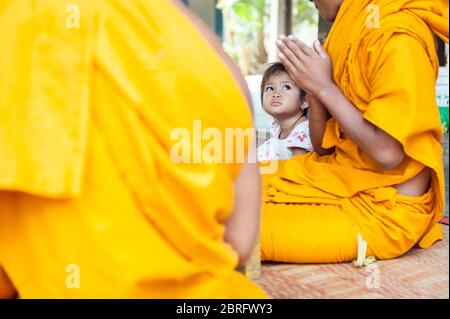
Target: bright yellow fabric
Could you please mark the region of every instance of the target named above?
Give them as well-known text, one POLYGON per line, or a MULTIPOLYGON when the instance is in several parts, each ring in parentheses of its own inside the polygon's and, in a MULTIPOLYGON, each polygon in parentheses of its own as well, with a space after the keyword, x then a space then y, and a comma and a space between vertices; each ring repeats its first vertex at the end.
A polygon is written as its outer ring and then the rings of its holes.
POLYGON ((285 163, 275 176, 266 177, 261 234, 262 255, 264 259, 278 260, 277 250, 284 251, 282 261, 309 262, 334 262, 355 259, 356 236, 358 231, 368 243, 370 253, 379 258, 392 258, 404 253, 417 243, 422 247, 428 247, 437 240, 442 238, 442 231, 437 222, 443 216, 444 177, 443 173, 442 148, 439 142, 442 137, 438 108, 435 101, 435 85, 438 68, 433 31, 448 41, 448 14, 440 1, 344 0, 325 46, 333 62, 334 79, 344 94, 364 115, 366 119, 385 131, 402 143, 407 157, 397 169, 385 170, 360 149, 345 134, 334 119, 329 119, 322 144, 326 148, 335 147, 336 151, 332 155, 320 157, 315 153, 293 158, 285 163), (407 181, 421 171, 426 166, 433 168, 432 181, 429 192, 417 198, 409 198, 398 194, 392 186, 407 181), (327 219, 338 220, 353 220, 356 230, 348 234, 336 221, 336 227, 329 226, 327 219), (380 10, 379 28, 369 28, 375 21, 368 17, 374 10, 366 10, 369 4, 376 4, 380 10), (281 227, 276 231, 271 226, 281 224, 289 213, 293 235, 281 227), (325 242, 335 249, 319 249, 325 242), (354 239, 354 244, 347 246, 348 236, 354 239), (336 250, 347 252, 340 255, 336 250), (319 205, 329 205, 326 209, 319 205), (323 228, 318 227, 323 222, 323 228))
MULTIPOLYGON (((241 92, 229 70, 214 50, 178 10, 168 1, 75 1, 80 7, 80 29, 67 29, 64 23, 68 14, 62 1, 10 0, 0 4, 0 29, 4 35, 0 55, 0 190, 0 263, 22 297, 48 297, 241 298, 266 297, 261 289, 235 270, 238 255, 223 241, 224 224, 233 206, 233 184, 241 166, 237 164, 175 164, 169 157, 171 147, 179 141, 170 139, 174 128, 186 128, 192 137, 193 120, 200 119, 203 128, 251 127, 251 115, 241 92), (78 271, 80 288, 72 288, 78 271)), ((192 146, 191 154, 200 154, 201 144, 192 146)))

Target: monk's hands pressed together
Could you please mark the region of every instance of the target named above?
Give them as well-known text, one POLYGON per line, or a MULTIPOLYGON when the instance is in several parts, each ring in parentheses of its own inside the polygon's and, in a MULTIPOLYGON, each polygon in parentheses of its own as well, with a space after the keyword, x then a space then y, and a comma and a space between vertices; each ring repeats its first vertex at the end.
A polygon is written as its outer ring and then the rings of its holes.
POLYGON ((296 84, 308 93, 308 102, 310 106, 309 116, 311 140, 315 151, 321 155, 329 154, 334 149, 322 149, 322 143, 327 121, 332 116, 344 132, 359 148, 370 156, 386 170, 396 168, 402 162, 405 155, 402 144, 389 134, 365 119, 363 113, 350 101, 333 81, 331 58, 318 42, 314 42, 314 49, 292 36, 280 38, 276 43, 279 50, 279 58, 296 84))
POLYGON ((326 90, 334 85, 332 70, 332 64, 331 59, 327 53, 321 45, 319 41, 315 41, 314 48, 311 48, 301 41, 293 36, 280 36, 276 43, 279 50, 278 56, 280 60, 285 66, 289 74, 299 87, 306 91, 310 95, 319 96, 321 92, 326 90))

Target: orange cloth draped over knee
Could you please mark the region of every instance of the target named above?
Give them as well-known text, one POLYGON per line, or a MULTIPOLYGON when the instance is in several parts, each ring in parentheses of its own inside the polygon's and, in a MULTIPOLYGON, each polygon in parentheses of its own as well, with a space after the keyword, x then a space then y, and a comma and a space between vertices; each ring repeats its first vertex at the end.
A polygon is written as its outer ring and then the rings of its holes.
POLYGON ((232 74, 214 49, 170 1, 75 1, 76 6, 53 0, 10 0, 0 4, 0 28, 3 32, 0 62, 0 264, 22 298, 56 297, 220 298, 265 298, 263 291, 236 270, 238 255, 223 241, 224 223, 233 208, 233 185, 242 165, 199 162, 178 164, 170 150, 183 142, 189 156, 195 161, 206 143, 193 128, 193 120, 200 120, 202 128, 214 127, 224 132, 225 128, 248 128, 252 126, 251 114, 244 97, 232 74))
POLYGON ((442 134, 435 92, 438 65, 433 32, 448 42, 448 1, 446 7, 441 1, 393 0, 344 0, 325 46, 333 62, 334 79, 344 94, 363 114, 366 119, 401 142, 407 156, 398 168, 386 171, 359 148, 342 130, 333 118, 328 121, 322 144, 326 148, 336 147, 333 154, 321 157, 316 153, 295 157, 282 164, 275 176, 265 176, 264 198, 261 233, 262 259, 298 262, 330 262, 347 261, 356 257, 358 232, 368 243, 369 253, 379 258, 392 258, 404 253, 417 243, 424 249, 443 237, 439 222, 444 212, 444 182, 441 140, 442 134), (429 191, 420 197, 409 197, 398 194, 392 186, 409 180, 425 167, 432 168, 432 179, 429 191))

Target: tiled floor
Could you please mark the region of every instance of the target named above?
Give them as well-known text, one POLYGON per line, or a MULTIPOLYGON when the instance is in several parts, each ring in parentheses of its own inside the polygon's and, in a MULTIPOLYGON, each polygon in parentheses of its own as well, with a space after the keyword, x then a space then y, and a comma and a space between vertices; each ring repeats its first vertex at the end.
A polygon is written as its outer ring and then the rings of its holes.
POLYGON ((430 249, 413 249, 405 255, 396 259, 379 261, 365 268, 356 268, 349 264, 298 265, 294 264, 263 263, 261 278, 255 281, 273 298, 444 298, 449 299, 449 226, 444 226, 444 240, 437 243, 430 249))

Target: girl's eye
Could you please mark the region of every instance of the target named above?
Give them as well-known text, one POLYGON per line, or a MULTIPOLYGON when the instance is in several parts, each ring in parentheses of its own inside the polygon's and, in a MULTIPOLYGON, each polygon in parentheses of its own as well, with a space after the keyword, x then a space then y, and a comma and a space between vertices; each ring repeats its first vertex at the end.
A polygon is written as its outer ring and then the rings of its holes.
POLYGON ((291 88, 291 86, 287 84, 285 84, 284 86, 283 84, 283 89, 288 90, 292 89, 291 88))
POLYGON ((265 92, 269 92, 273 91, 273 87, 269 86, 267 88, 266 86, 265 92))

